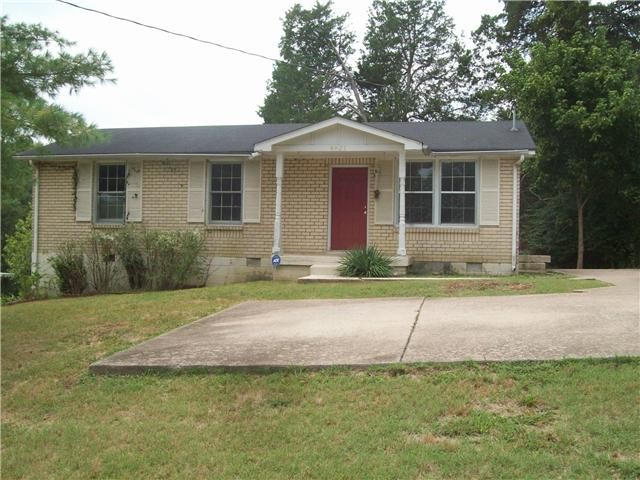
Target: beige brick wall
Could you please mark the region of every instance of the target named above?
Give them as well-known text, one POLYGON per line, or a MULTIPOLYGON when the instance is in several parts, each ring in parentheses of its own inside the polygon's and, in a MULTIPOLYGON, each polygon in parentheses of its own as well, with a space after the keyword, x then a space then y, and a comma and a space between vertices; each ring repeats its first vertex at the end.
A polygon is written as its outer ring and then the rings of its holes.
MULTIPOLYGON (((261 189, 261 223, 240 226, 212 227, 186 223, 187 205, 188 159, 145 159, 143 163, 143 224, 150 228, 175 229, 198 229, 204 231, 208 255, 220 257, 269 257, 272 248, 275 195, 275 162, 273 158, 262 159, 261 189)), ((390 225, 375 225, 374 176, 372 170, 375 165, 375 157, 333 158, 312 158, 286 159, 283 186, 282 227, 283 253, 316 254, 326 252, 328 247, 329 217, 329 183, 331 167, 341 165, 362 165, 370 168, 369 182, 368 243, 376 245, 388 254, 394 255, 397 247, 397 227, 390 225)), ((515 159, 502 159, 500 164, 501 174, 500 199, 500 227, 457 228, 421 228, 407 227, 407 253, 415 259, 422 261, 477 262, 509 263, 511 259, 512 166, 515 159)), ((74 162, 41 162, 39 166, 39 217, 38 252, 45 255, 54 252, 59 244, 71 238, 81 238, 89 233, 93 227, 89 222, 75 222, 74 162)))

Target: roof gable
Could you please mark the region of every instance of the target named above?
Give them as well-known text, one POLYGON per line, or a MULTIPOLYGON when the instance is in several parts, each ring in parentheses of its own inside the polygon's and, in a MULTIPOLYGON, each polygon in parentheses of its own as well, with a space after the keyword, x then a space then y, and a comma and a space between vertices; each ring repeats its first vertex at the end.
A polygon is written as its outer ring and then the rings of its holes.
POLYGON ((306 126, 290 132, 285 133, 255 144, 254 149, 258 152, 269 152, 279 148, 291 150, 300 149, 319 151, 332 150, 338 147, 342 150, 367 150, 376 148, 387 147, 398 149, 420 150, 424 147, 421 142, 386 130, 382 130, 369 125, 338 117, 334 117, 327 120, 306 126))

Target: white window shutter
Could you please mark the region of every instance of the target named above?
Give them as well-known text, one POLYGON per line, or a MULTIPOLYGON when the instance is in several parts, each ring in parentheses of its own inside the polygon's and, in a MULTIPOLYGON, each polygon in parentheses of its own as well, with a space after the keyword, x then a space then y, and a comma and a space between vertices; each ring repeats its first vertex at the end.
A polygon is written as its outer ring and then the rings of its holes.
POLYGON ((142 167, 142 160, 137 159, 127 161, 126 202, 126 222, 142 222, 142 167))
POLYGON ((376 188, 378 191, 378 196, 375 200, 375 224, 394 224, 394 187, 395 183, 394 174, 394 161, 390 159, 387 160, 379 160, 377 163, 377 169, 376 188))
POLYGON ((242 215, 244 223, 260 223, 261 170, 261 162, 258 160, 248 160, 243 163, 243 190, 242 215))
POLYGON ((189 161, 188 202, 188 206, 187 221, 191 223, 200 223, 204 222, 205 214, 205 200, 206 194, 205 190, 206 180, 206 168, 207 164, 204 159, 193 159, 189 161))
POLYGON ((500 194, 499 190, 500 184, 500 161, 497 159, 482 159, 480 171, 480 195, 479 204, 480 208, 479 221, 479 225, 499 225, 500 204, 500 194))
POLYGON ((78 161, 76 168, 76 196, 75 201, 76 221, 92 221, 93 190, 93 162, 88 160, 78 161))

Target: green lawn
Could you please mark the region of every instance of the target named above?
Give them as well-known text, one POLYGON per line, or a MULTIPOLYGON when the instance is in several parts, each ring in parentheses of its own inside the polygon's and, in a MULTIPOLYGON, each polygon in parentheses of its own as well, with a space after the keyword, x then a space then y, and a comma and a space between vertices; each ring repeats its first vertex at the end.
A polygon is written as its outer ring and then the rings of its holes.
POLYGON ((640 422, 638 406, 640 359, 597 360, 495 364, 449 364, 384 367, 360 371, 333 369, 316 372, 288 370, 266 374, 186 374, 125 377, 95 377, 87 374, 87 365, 101 356, 246 299, 336 298, 378 296, 437 296, 564 292, 603 285, 599 282, 548 275, 512 277, 485 281, 405 282, 305 285, 282 282, 259 282, 172 292, 157 292, 59 299, 2 307, 2 478, 418 478, 637 478, 640 474, 640 422))

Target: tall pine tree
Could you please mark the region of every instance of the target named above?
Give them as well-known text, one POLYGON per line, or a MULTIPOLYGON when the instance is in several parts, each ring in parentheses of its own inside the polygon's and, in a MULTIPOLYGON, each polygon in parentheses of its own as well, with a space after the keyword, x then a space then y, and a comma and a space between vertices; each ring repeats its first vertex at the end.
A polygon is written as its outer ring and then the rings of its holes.
POLYGON ((1 39, 1 92, 2 216, 2 238, 13 232, 16 222, 28 213, 31 194, 31 167, 23 160, 12 159, 12 155, 33 146, 39 141, 47 143, 56 142, 63 144, 91 140, 97 134, 94 126, 86 122, 82 115, 66 110, 55 102, 55 98, 62 89, 76 93, 84 87, 107 81, 106 76, 112 72, 111 62, 106 54, 93 51, 72 54, 68 51, 74 44, 58 34, 39 25, 22 23, 9 23, 5 16, 0 19, 1 39))
POLYGON ((442 0, 374 0, 364 41, 365 48, 359 66, 359 77, 365 90, 365 101, 372 119, 383 121, 442 120, 469 117, 464 102, 468 72, 469 54, 456 36, 452 19, 445 14, 442 0), (376 82, 380 86, 364 82, 376 82))
POLYGON ((352 116, 355 109, 352 104, 348 80, 344 73, 341 60, 347 61, 348 57, 353 54, 354 34, 346 29, 347 15, 334 15, 331 2, 323 4, 318 2, 312 8, 306 9, 299 4, 294 5, 286 14, 283 24, 284 32, 279 45, 282 62, 278 62, 274 67, 264 103, 257 111, 266 123, 315 122, 329 118, 335 115, 352 116))

